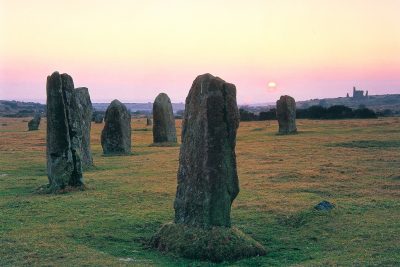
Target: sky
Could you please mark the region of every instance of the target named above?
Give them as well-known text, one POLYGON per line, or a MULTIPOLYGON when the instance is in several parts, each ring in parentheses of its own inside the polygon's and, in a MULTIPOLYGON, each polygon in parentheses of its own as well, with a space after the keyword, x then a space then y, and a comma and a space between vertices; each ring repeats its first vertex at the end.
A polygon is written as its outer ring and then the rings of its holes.
POLYGON ((126 102, 152 102, 159 92, 166 92, 173 102, 184 102, 193 81, 199 74, 210 73, 236 85, 238 104, 249 104, 274 102, 282 95, 291 95, 297 100, 345 96, 347 92, 351 93, 353 86, 368 91, 370 95, 400 93, 400 0, 239 0, 203 0, 199 1, 181 0, 112 0, 37 0, 33 1, 11 0, 0 0, 0 99, 46 102, 46 77, 54 71, 70 74, 74 78, 75 87, 88 86, 93 102, 107 102, 116 99, 126 102))

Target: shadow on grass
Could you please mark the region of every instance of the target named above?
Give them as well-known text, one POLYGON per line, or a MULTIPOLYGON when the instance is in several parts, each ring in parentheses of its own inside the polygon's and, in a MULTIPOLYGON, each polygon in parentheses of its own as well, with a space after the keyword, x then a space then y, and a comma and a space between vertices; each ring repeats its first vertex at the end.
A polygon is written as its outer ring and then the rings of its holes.
POLYGON ((265 128, 255 128, 250 131, 254 132, 259 131, 268 130, 265 128))
POLYGON ((300 189, 302 188, 298 189, 288 190, 288 192, 301 193, 308 193, 317 195, 321 197, 333 197, 333 193, 329 191, 324 190, 312 189, 300 189))
POLYGON ((297 172, 286 172, 288 173, 284 173, 273 176, 269 178, 270 183, 271 182, 280 183, 284 183, 292 181, 297 181, 302 178, 302 177, 301 173, 297 172))
POLYGON ((375 140, 355 140, 355 141, 336 143, 326 144, 326 146, 331 147, 336 147, 355 148, 396 148, 400 147, 400 140, 385 140, 381 141, 375 140))
POLYGON ((63 188, 55 190, 51 188, 50 184, 44 184, 46 185, 39 186, 35 191, 36 194, 65 194, 74 192, 78 192, 85 191, 90 189, 89 187, 85 185, 75 186, 67 186, 63 188))
POLYGON ((150 128, 136 128, 132 129, 132 131, 152 131, 152 129, 150 128))
POLYGON ((137 151, 135 150, 127 154, 121 153, 103 154, 101 154, 101 157, 122 157, 120 158, 134 156, 146 155, 156 153, 153 151, 137 151))
MULTIPOLYGON (((67 237, 73 239, 76 243, 84 245, 104 253, 120 258, 132 258, 139 262, 146 262, 159 261, 160 254, 157 252, 150 249, 149 244, 150 239, 157 231, 162 223, 162 222, 154 220, 150 222, 142 221, 138 221, 137 218, 130 218, 126 216, 115 216, 112 218, 103 219, 105 218, 96 219, 84 228, 80 228, 72 229, 67 233, 67 237)), ((165 256, 164 261, 171 261, 172 259, 165 256)))
POLYGON ((153 143, 148 146, 150 147, 179 147, 180 145, 179 143, 171 142, 162 142, 158 143, 153 143))
POLYGON ((314 131, 303 131, 305 130, 300 131, 298 130, 297 132, 286 134, 281 134, 278 132, 270 132, 265 134, 266 136, 277 137, 289 137, 301 135, 301 136, 306 135, 314 134, 318 134, 318 132, 314 131))

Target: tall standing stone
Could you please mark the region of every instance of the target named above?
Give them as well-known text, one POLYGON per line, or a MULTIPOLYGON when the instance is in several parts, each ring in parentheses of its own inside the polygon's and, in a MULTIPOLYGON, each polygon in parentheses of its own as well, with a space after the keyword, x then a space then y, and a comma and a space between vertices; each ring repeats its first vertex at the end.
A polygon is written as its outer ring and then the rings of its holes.
POLYGON ((296 121, 296 104, 294 98, 286 95, 280 97, 276 104, 276 111, 279 127, 279 134, 288 134, 295 133, 297 132, 296 121))
POLYGON ((76 118, 81 122, 82 136, 82 145, 81 150, 82 162, 84 167, 88 167, 93 166, 93 159, 91 151, 90 141, 91 129, 91 123, 93 110, 88 88, 85 87, 75 88, 76 101, 77 100, 79 107, 79 114, 77 111, 76 115, 80 117, 76 118))
POLYGON ((175 120, 174 116, 171 102, 167 94, 161 92, 156 98, 153 104, 153 142, 156 143, 164 143, 162 142, 176 143, 177 141, 176 135, 175 120))
POLYGON ((150 116, 147 116, 146 119, 146 125, 148 126, 152 126, 153 124, 152 120, 150 116))
POLYGON ((67 74, 60 74, 56 71, 52 75, 47 77, 47 83, 46 87, 47 95, 47 171, 51 190, 54 191, 65 188, 67 186, 79 186, 83 185, 82 167, 81 158, 82 135, 81 124, 79 120, 75 114, 80 112, 78 103, 75 96, 73 79, 67 74))
POLYGON ((101 142, 104 154, 131 154, 131 115, 126 106, 117 100, 113 100, 106 110, 104 121, 105 121, 105 125, 101 135, 101 142))
POLYGON ((207 260, 215 262, 231 261, 243 258, 266 254, 265 248, 259 243, 236 228, 231 226, 230 214, 231 210, 231 204, 239 192, 239 188, 235 154, 236 136, 240 118, 236 100, 236 86, 210 74, 205 74, 197 77, 194 81, 187 97, 182 127, 182 141, 179 160, 179 167, 177 176, 178 184, 174 205, 175 213, 175 222, 164 224, 155 235, 151 238, 150 243, 154 248, 188 258, 200 260, 207 260))
POLYGON ((38 130, 39 128, 40 123, 41 119, 41 114, 39 113, 35 113, 34 117, 28 122, 28 130, 31 131, 38 130))
POLYGON ((239 113, 236 101, 236 86, 210 74, 199 75, 195 80, 187 97, 182 127, 182 143, 180 153, 178 175, 177 174, 178 184, 176 198, 174 203, 175 213, 175 223, 203 227, 220 226, 231 227, 230 219, 231 205, 239 191, 235 150, 237 129, 239 125, 239 113))

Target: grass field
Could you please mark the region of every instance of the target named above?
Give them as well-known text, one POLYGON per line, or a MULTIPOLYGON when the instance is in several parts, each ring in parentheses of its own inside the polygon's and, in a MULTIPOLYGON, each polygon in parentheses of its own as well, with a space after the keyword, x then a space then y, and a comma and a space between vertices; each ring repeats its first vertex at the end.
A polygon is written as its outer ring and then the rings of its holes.
MULTIPOLYGON (((239 266, 400 266, 400 118, 385 119, 320 121, 298 120, 299 135, 277 136, 277 122, 242 122, 238 133, 237 144, 237 158, 241 191, 232 207, 232 224, 264 245, 269 252, 266 256, 221 264, 239 266), (323 200, 328 200, 337 206, 330 212, 313 211, 313 206, 323 200)), ((133 119, 133 155, 122 157, 103 157, 100 142, 100 134, 103 124, 92 124, 92 149, 96 166, 83 174, 89 190, 56 195, 35 194, 37 188, 47 183, 45 160, 45 124, 43 120, 39 131, 27 132, 27 119, 0 118, 0 266, 79 266, 83 265, 108 266, 208 266, 213 264, 179 258, 148 249, 145 244, 163 223, 172 221, 179 147, 150 147, 152 140, 151 128, 146 128, 144 120, 133 119)), ((181 132, 179 120, 177 132, 181 132)))

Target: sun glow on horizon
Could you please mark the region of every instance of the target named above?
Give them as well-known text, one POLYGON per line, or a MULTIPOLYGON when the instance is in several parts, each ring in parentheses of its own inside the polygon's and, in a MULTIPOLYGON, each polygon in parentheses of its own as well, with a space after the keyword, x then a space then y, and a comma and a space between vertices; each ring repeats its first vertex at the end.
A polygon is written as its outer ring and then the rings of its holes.
POLYGON ((276 83, 271 81, 271 82, 268 83, 268 87, 271 88, 276 88, 277 86, 277 84, 276 83))

